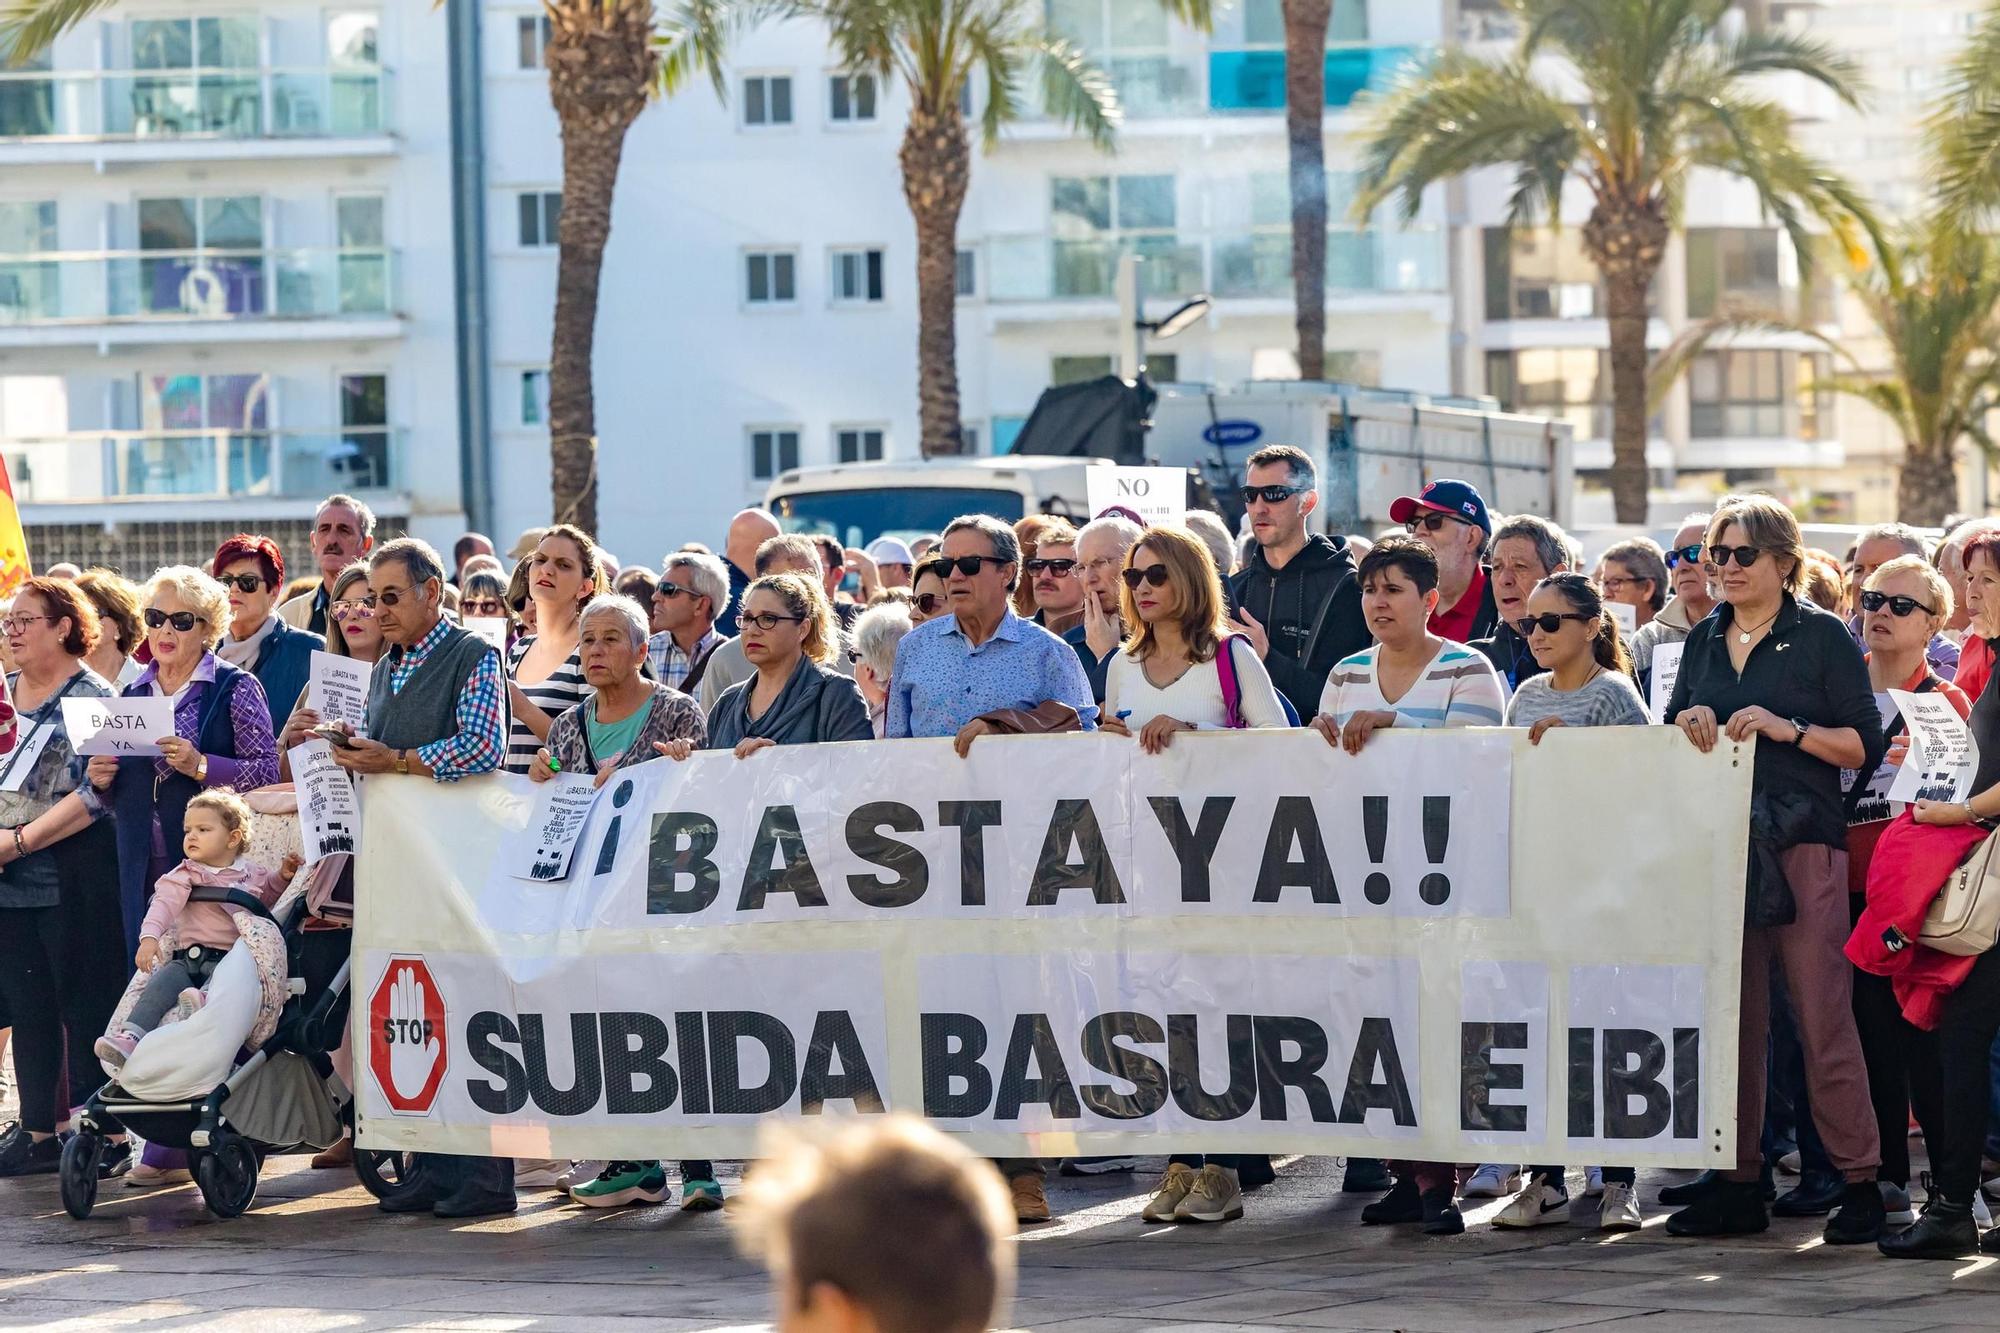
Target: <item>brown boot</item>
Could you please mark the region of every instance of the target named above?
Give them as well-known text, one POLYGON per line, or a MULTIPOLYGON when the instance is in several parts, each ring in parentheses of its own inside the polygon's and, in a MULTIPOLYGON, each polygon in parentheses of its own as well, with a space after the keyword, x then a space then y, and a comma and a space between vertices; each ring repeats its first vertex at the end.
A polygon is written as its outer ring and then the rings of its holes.
POLYGON ((311 1159, 310 1168, 316 1170, 352 1168, 354 1161, 352 1138, 345 1137, 326 1150, 317 1154, 311 1159))

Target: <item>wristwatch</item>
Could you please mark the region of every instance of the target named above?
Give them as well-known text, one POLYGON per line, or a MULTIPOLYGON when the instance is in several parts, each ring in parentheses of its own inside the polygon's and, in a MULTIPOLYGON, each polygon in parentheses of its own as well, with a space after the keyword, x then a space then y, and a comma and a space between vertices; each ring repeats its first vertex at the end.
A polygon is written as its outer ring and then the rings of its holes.
POLYGON ((397 750, 394 766, 394 772, 401 775, 406 775, 410 774, 408 750, 397 750))
POLYGON ((1793 717, 1790 721, 1796 732, 1794 744, 1802 744, 1811 724, 1801 717, 1793 717))
POLYGON ((202 753, 195 777, 198 784, 205 784, 209 769, 209 759, 206 753, 202 753))

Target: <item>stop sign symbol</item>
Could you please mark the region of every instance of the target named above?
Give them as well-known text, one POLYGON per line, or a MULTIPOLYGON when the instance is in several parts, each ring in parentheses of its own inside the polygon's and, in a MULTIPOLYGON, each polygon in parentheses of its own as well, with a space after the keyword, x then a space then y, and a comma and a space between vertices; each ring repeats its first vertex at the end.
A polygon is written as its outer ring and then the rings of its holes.
POLYGON ((369 1000, 368 1064, 373 1080, 393 1113, 404 1115, 426 1115, 432 1110, 448 1064, 448 1029, 442 993, 422 956, 392 955, 369 1000))

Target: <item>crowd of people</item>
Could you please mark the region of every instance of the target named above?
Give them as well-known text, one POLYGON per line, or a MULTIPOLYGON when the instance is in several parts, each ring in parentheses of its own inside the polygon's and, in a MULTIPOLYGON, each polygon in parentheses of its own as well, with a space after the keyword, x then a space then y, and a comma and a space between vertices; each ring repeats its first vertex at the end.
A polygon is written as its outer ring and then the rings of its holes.
MULTIPOLYGON (((730 520, 721 552, 690 542, 647 567, 624 568, 587 533, 563 524, 522 534, 504 563, 486 536, 467 533, 445 561, 422 540, 379 540, 367 505, 342 494, 321 503, 310 532, 311 573, 290 584, 279 544, 252 533, 229 538, 204 567, 164 567, 139 586, 105 570, 54 569, 19 588, 1 620, 7 701, 0 713, 0 1018, 10 1027, 21 1119, 0 1135, 0 1176, 54 1171, 67 1118, 169 1005, 187 1002, 230 935, 222 918, 161 944, 190 874, 207 883, 240 857, 226 800, 288 779, 289 750, 328 725, 307 703, 314 649, 372 664, 365 724, 332 753, 348 771, 450 782, 499 770, 547 780, 727 749, 740 762, 771 746, 948 737, 962 756, 985 735, 1097 730, 1159 753, 1182 731, 1305 726, 1350 755, 1383 729, 1519 726, 1537 746, 1556 728, 1672 724, 1700 750, 1757 737, 1745 903, 1736 1160, 1661 1193, 1669 1235, 1715 1237, 1763 1231, 1772 1215, 1826 1217, 1824 1240, 1912 1258, 2000 1251, 1981 1188, 2000 1184, 2000 960, 1932 951, 1918 939, 1927 903, 2000 818, 2000 699, 1989 689, 2000 632, 2000 520, 1962 521, 1939 537, 1894 524, 1869 529, 1843 554, 1808 550, 1792 512, 1766 496, 1737 495, 1685 520, 1666 551, 1642 537, 1617 543, 1590 566, 1574 538, 1545 517, 1492 515, 1474 485, 1442 478, 1394 504, 1388 533, 1316 533, 1320 491, 1308 454, 1274 445, 1247 460, 1240 540, 1205 511, 1149 526, 1116 507, 1088 518, 962 516, 931 536, 885 535, 858 549, 748 509, 730 520), (1891 804, 1886 793, 1910 746, 1890 691, 1936 692, 1967 720, 1981 757, 1969 801, 1891 804), (61 700, 119 694, 173 699, 174 733, 157 757, 83 760, 61 727, 61 700), (109 1024, 135 968, 158 971, 138 1019, 109 1024), (1934 1172, 1913 1181, 1908 1137, 1915 1114, 1934 1172), (1670 644, 1679 665, 1655 718, 1653 676, 1670 644)), ((1610 1231, 1645 1223, 1633 1170, 1615 1165, 1385 1161, 1348 1159, 1341 1189, 1376 1194, 1360 1220, 1448 1235, 1465 1229, 1461 1199, 1504 1197, 1495 1226, 1569 1224, 1575 1182, 1610 1231)), ((383 1208, 459 1218, 513 1210, 522 1190, 556 1190, 601 1209, 667 1201, 673 1192, 661 1161, 582 1162, 426 1156, 383 1208)), ((1263 1155, 1172 1156, 1140 1214, 1145 1222, 1227 1222, 1274 1172, 1263 1155)), ((188 1179, 181 1153, 117 1144, 101 1169, 137 1190, 188 1179)), ((1043 1161, 996 1161, 1016 1221, 1049 1220, 1043 1161)), ((683 1208, 723 1206, 712 1162, 679 1162, 683 1208)), ((330 976, 346 956, 346 931, 307 931, 307 971, 330 976)), ((1066 1174, 1135 1171, 1135 1158, 1065 1160, 1066 1174)), ((352 1161, 344 1143, 313 1159, 321 1169, 352 1161)))

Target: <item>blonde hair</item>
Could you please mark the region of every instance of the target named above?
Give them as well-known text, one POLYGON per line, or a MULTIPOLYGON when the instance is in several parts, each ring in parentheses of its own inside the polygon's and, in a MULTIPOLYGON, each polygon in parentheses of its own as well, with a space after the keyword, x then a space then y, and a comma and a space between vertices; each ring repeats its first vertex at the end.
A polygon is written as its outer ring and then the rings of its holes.
POLYGON ((1809 574, 1801 529, 1792 511, 1769 495, 1727 495, 1716 507, 1707 529, 1706 545, 1720 545, 1720 533, 1732 523, 1742 528, 1746 544, 1770 553, 1780 560, 1790 559, 1792 567, 1784 577, 1783 588, 1797 597, 1805 590, 1809 574))
POLYGON ((206 629, 205 647, 211 652, 219 645, 231 621, 227 593, 220 582, 200 569, 185 565, 173 565, 158 569, 145 586, 142 607, 150 608, 160 591, 172 590, 184 607, 198 615, 206 629))
POLYGON ((1872 590, 1887 576, 1902 574, 1917 574, 1924 585, 1935 610, 1934 615, 1941 620, 1948 620, 1955 611, 1955 600, 1949 583, 1932 563, 1922 556, 1912 554, 1898 557, 1877 568, 1866 581, 1863 590, 1872 590))
POLYGON ((751 594, 761 590, 770 592, 784 602, 789 614, 802 617, 804 636, 801 647, 806 657, 823 666, 832 660, 838 637, 833 627, 834 614, 822 588, 816 580, 794 573, 781 573, 759 577, 745 589, 739 608, 740 616, 751 594))
MULTIPOLYGON (((1138 551, 1144 546, 1154 552, 1168 571, 1170 585, 1176 588, 1180 603, 1177 618, 1192 661, 1212 661, 1227 630, 1225 603, 1215 563, 1205 542, 1181 526, 1148 526, 1125 554, 1124 569, 1134 568, 1138 551)), ((1138 616, 1133 589, 1121 579, 1120 602, 1124 623, 1135 628, 1123 648, 1134 660, 1143 660, 1156 644, 1152 626, 1138 616)))
POLYGON ((247 847, 254 818, 253 813, 245 800, 233 791, 222 789, 205 789, 189 800, 186 809, 190 812, 197 809, 209 809, 215 812, 234 842, 240 837, 239 847, 247 847))

